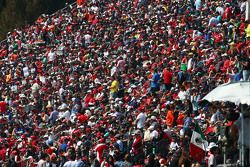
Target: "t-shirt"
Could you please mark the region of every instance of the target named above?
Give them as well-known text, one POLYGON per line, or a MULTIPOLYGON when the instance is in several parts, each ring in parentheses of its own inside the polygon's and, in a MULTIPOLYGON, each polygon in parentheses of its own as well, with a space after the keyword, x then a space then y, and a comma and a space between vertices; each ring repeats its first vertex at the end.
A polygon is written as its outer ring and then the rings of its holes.
POLYGON ((165 69, 163 72, 163 76, 164 84, 171 84, 173 75, 171 72, 165 69))
POLYGON ((144 124, 146 120, 146 116, 145 113, 141 112, 137 117, 136 120, 138 121, 137 124, 137 128, 139 129, 144 127, 144 124))
POLYGON ((166 123, 168 126, 172 126, 174 121, 174 117, 172 109, 171 111, 170 109, 167 113, 166 119, 166 123))
POLYGON ((51 62, 55 60, 55 53, 53 52, 49 52, 48 57, 49 62, 51 62))
POLYGON ((195 3, 196 10, 200 10, 202 6, 202 4, 201 0, 196 0, 195 3))
POLYGON ((160 75, 158 73, 154 73, 152 77, 151 87, 154 88, 155 88, 159 87, 159 83, 158 83, 160 79, 160 75))
POLYGON ((116 73, 117 69, 117 67, 115 65, 113 68, 112 66, 111 72, 111 76, 112 76, 116 73))
POLYGON ((42 159, 38 161, 37 166, 38 167, 46 167, 46 161, 42 159))
POLYGON ((217 12, 221 15, 223 15, 224 11, 224 8, 219 6, 216 8, 216 12, 217 12))
POLYGON ((0 111, 1 113, 6 112, 7 107, 7 103, 4 101, 0 101, 0 111))
POLYGON ((208 159, 208 167, 212 167, 211 166, 215 167, 216 165, 216 160, 214 155, 212 154, 211 153, 208 159))
POLYGON ((29 75, 29 68, 28 67, 24 67, 23 69, 23 73, 24 77, 28 77, 29 75))
POLYGON ((156 139, 157 139, 159 135, 157 131, 155 129, 154 131, 150 133, 150 136, 151 140, 156 139))
POLYGON ((216 25, 220 22, 216 19, 218 18, 212 17, 211 17, 209 21, 209 26, 214 25, 216 25))
POLYGON ((110 91, 113 93, 117 92, 119 87, 119 82, 116 80, 114 80, 111 85, 110 91))
POLYGON ((125 66, 126 62, 123 60, 119 60, 117 64, 117 67, 119 71, 124 71, 125 70, 125 66))
POLYGON ((68 161, 62 166, 65 167, 77 167, 77 161, 70 161, 72 160, 68 161))
POLYGON ((86 167, 86 166, 82 160, 76 160, 76 167, 86 167))

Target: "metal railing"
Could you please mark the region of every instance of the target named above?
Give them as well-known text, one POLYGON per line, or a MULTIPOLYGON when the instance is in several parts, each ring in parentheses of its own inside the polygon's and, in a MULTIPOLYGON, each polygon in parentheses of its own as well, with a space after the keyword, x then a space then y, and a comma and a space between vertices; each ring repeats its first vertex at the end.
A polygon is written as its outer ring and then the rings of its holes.
POLYGON ((5 39, 0 42, 0 46, 6 45, 7 43, 7 39, 5 39))

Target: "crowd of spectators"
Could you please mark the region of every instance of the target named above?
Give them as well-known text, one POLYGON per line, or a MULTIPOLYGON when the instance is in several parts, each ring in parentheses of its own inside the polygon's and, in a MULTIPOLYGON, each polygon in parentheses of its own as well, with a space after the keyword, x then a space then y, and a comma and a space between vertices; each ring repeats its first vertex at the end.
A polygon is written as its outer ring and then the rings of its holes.
POLYGON ((0 86, 0 128, 0 165, 11 167, 57 167, 130 167, 134 166, 157 167, 200 166, 205 164, 211 167, 223 163, 223 148, 226 147, 226 163, 236 163, 239 159, 237 140, 237 135, 230 134, 231 127, 239 116, 239 106, 225 102, 207 102, 202 99, 207 93, 220 84, 232 82, 249 80, 250 70, 249 47, 250 25, 245 19, 246 2, 242 0, 136 0, 86 0, 80 5, 67 5, 65 9, 60 10, 52 15, 41 15, 33 25, 26 25, 23 29, 18 28, 7 34, 7 41, 0 47, 0 65, 1 69, 0 86), (189 155, 189 146, 192 130, 196 122, 198 122, 209 144, 204 162, 198 162, 189 155))

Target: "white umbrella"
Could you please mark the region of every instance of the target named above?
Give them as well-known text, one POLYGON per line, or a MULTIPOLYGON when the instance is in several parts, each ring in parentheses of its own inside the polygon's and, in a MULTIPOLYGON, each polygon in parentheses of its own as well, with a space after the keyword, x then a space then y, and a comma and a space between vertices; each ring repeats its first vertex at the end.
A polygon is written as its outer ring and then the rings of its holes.
MULTIPOLYGON (((239 104, 246 104, 250 105, 250 82, 236 82, 234 83, 229 83, 221 85, 217 87, 207 94, 203 99, 203 100, 207 100, 211 102, 214 101, 223 101, 223 102, 227 101, 232 102, 238 105, 239 104)), ((244 129, 247 127, 244 127, 244 118, 242 112, 241 114, 241 134, 242 136, 241 143, 250 142, 248 141, 244 141, 244 129)), ((244 167, 244 160, 245 156, 244 149, 244 144, 241 144, 241 162, 243 167, 244 167)))
POLYGON ((246 104, 250 105, 250 82, 237 82, 233 83, 229 83, 221 85, 217 87, 205 96, 206 97, 202 98, 211 102, 214 101, 227 101, 232 102, 238 105, 239 104, 246 104))

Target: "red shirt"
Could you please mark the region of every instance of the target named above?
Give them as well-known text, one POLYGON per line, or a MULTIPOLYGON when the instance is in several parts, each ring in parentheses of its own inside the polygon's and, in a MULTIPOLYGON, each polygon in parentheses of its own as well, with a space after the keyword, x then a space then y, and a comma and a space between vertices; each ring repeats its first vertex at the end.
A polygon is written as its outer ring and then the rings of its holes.
POLYGON ((1 101, 0 104, 0 112, 2 113, 6 111, 7 107, 7 103, 3 101, 1 101))
POLYGON ((4 148, 3 147, 0 151, 0 157, 2 161, 5 161, 6 157, 6 149, 4 148))
POLYGON ((172 79, 173 75, 171 72, 166 69, 164 69, 163 74, 164 85, 165 84, 171 84, 172 83, 172 79))

